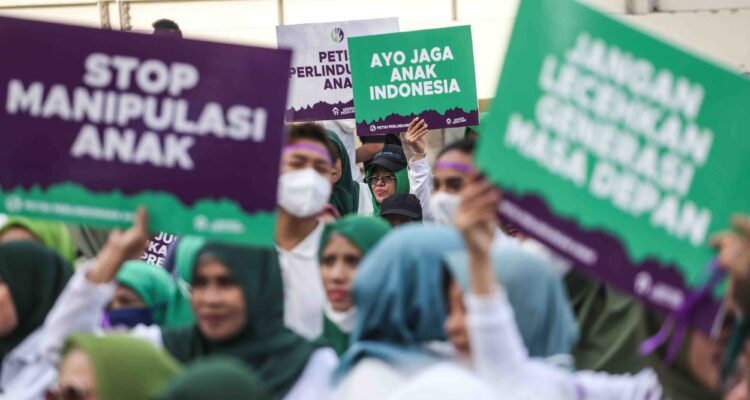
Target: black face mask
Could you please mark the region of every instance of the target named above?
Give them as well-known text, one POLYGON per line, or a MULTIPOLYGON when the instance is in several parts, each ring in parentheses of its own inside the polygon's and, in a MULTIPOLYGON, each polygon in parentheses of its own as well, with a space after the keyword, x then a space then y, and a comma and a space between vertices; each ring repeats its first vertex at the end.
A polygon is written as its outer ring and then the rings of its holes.
POLYGON ((113 328, 122 327, 132 328, 140 324, 145 325, 153 325, 153 311, 149 308, 125 308, 127 309, 112 310, 107 312, 106 315, 105 325, 113 328))

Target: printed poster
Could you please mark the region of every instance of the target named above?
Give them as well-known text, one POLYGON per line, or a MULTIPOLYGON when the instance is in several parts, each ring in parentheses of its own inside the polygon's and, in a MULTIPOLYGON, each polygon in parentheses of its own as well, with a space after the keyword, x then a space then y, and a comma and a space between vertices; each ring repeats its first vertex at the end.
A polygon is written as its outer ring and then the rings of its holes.
MULTIPOLYGON (((521 3, 490 117, 479 143, 478 162, 484 173, 505 191, 500 210, 502 218, 543 242, 593 276, 608 282, 657 309, 672 312, 708 279, 707 266, 715 253, 706 245, 710 235, 728 227, 732 212, 749 212, 750 180, 750 138, 747 134, 750 118, 745 109, 750 102, 750 81, 738 74, 630 26, 606 14, 573 0, 526 0, 521 3)), ((692 324, 708 331, 714 322, 723 288, 717 287, 712 298, 699 304, 692 314, 692 324)))

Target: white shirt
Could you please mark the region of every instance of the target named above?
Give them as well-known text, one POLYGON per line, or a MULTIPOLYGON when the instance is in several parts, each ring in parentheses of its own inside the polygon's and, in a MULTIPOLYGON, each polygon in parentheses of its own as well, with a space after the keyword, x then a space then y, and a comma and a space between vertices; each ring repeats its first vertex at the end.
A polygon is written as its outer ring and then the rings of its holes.
POLYGON ((51 362, 44 357, 39 348, 39 344, 42 337, 42 328, 39 328, 27 337, 2 359, 2 369, 0 373, 0 400, 36 400, 45 398, 45 391, 57 381, 57 371, 51 362))
POLYGON ((430 206, 430 197, 432 192, 433 182, 431 168, 427 159, 425 158, 418 160, 411 158, 408 163, 408 174, 410 189, 410 193, 415 195, 419 199, 422 209, 422 221, 432 221, 433 218, 430 206))
POLYGON ((529 357, 517 327, 512 309, 503 290, 498 290, 490 296, 467 295, 465 299, 468 313, 467 323, 472 349, 472 361, 474 369, 478 376, 505 398, 510 399, 558 399, 637 400, 655 400, 661 398, 661 388, 655 374, 649 369, 635 375, 613 375, 586 371, 572 372, 529 357))
POLYGON ((286 400, 322 400, 330 398, 332 391, 332 380, 333 374, 338 365, 338 358, 335 352, 330 348, 321 348, 312 353, 302 373, 295 384, 289 391, 284 398, 286 400))
POLYGON ((362 180, 361 172, 356 162, 356 152, 355 131, 356 125, 354 119, 350 119, 346 120, 339 120, 323 121, 322 123, 325 128, 334 132, 344 145, 349 156, 351 171, 353 180, 359 182, 362 180))
POLYGON ((323 333, 323 308, 326 298, 320 274, 318 256, 319 244, 324 227, 324 223, 319 223, 317 227, 300 243, 289 252, 277 246, 284 288, 284 298, 285 322, 286 326, 307 339, 315 340, 323 333))
POLYGON ((361 182, 357 182, 359 185, 359 199, 357 215, 364 216, 374 216, 374 210, 373 199, 370 187, 368 184, 361 182))
MULTIPOLYGON (((76 333, 102 334, 98 321, 102 312, 113 296, 116 285, 112 283, 97 284, 90 281, 85 277, 85 268, 81 268, 74 274, 45 321, 42 335, 29 337, 19 348, 19 353, 28 354, 36 354, 25 350, 26 345, 36 348, 41 338, 40 352, 44 357, 33 357, 44 361, 34 361, 33 365, 27 364, 20 373, 13 368, 7 371, 14 371, 12 391, 0 396, 1 400, 22 400, 43 398, 44 390, 55 382, 57 374, 53 364, 59 363, 65 339, 70 335, 76 333), (29 390, 20 393, 30 392, 39 393, 40 397, 23 397, 15 390, 16 386, 29 390)), ((312 353, 301 375, 285 397, 288 400, 315 400, 329 398, 333 373, 338 365, 338 358, 331 348, 321 348, 312 353)), ((155 325, 148 326, 139 325, 128 332, 131 336, 144 340, 161 349, 164 347, 161 329, 155 325)), ((3 377, 7 372, 3 363, 3 377)))

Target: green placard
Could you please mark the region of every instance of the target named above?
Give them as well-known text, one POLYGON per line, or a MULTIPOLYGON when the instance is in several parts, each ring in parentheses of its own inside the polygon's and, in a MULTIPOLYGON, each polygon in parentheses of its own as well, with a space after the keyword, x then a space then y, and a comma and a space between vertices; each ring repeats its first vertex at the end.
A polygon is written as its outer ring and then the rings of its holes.
MULTIPOLYGON (((675 309, 685 298, 687 291, 702 285, 706 278, 705 267, 714 254, 705 243, 711 234, 727 227, 732 212, 750 212, 750 158, 749 114, 750 81, 734 72, 630 26, 606 14, 572 0, 522 0, 487 127, 481 139, 477 158, 482 170, 508 194, 501 208, 503 217, 549 245, 596 276, 614 284, 660 309, 675 309)), ((705 326, 711 324, 708 311, 693 322, 705 326)))
POLYGON ((402 131, 416 114, 427 121, 429 128, 459 127, 478 124, 478 110, 471 30, 470 25, 444 28, 348 38, 348 42, 352 75, 357 131, 359 135, 395 133, 402 131))

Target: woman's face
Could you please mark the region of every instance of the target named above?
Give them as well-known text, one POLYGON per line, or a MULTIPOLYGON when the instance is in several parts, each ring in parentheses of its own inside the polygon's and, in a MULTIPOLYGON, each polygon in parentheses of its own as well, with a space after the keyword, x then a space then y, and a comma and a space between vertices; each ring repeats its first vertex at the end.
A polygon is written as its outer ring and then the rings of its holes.
POLYGON ((241 287, 234 281, 229 270, 220 262, 212 260, 199 263, 195 270, 191 298, 191 306, 198 322, 198 327, 205 337, 214 341, 228 339, 240 332, 247 322, 246 307, 241 287))
POLYGON ((371 178, 370 186, 377 203, 380 204, 386 199, 394 194, 396 190, 395 174, 380 166, 375 166, 371 178))
POLYGON ((74 349, 66 355, 60 367, 59 372, 58 383, 60 391, 60 398, 64 399, 71 398, 78 400, 98 400, 99 398, 97 391, 97 382, 93 364, 87 354, 83 351, 79 349, 74 349))
POLYGON ((137 293, 125 285, 119 284, 116 289, 112 300, 109 306, 109 310, 114 310, 138 308, 145 308, 147 307, 145 303, 137 293))
POLYGON ((470 356, 470 345, 468 331, 466 324, 466 311, 460 287, 456 281, 451 281, 448 292, 448 316, 444 324, 444 328, 450 340, 454 347, 462 356, 470 356))
MULTIPOLYGON (((472 176, 468 173, 449 168, 440 168, 433 171, 433 194, 440 191, 454 194, 458 194, 465 184, 472 176)), ((453 150, 447 152, 440 157, 439 162, 462 164, 474 168, 474 163, 472 156, 457 150, 453 150)))
POLYGON ((17 328, 18 324, 18 318, 11 294, 9 286, 0 280, 0 338, 7 336, 17 328))
POLYGON ((322 253, 320 266, 321 276, 328 300, 331 304, 333 309, 337 311, 347 311, 352 307, 351 290, 357 268, 363 256, 361 251, 342 235, 332 234, 322 253))

